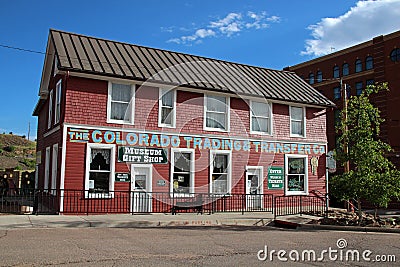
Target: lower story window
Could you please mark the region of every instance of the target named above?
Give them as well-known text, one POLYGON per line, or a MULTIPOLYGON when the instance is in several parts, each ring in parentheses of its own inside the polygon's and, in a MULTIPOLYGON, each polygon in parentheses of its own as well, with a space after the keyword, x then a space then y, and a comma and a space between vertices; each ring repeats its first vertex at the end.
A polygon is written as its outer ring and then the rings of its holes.
POLYGON ((211 151, 210 158, 211 162, 210 163, 211 178, 210 189, 211 193, 216 194, 230 194, 231 176, 231 155, 230 151, 211 151))
POLYGON ((172 171, 172 187, 173 193, 193 193, 194 179, 194 150, 188 149, 172 149, 172 158, 173 160, 171 165, 172 171))
POLYGON ((86 196, 93 197, 111 196, 111 194, 114 188, 114 179, 115 145, 102 145, 88 144, 87 155, 86 170, 86 179, 85 184, 86 196))
POLYGON ((308 190, 308 176, 307 155, 285 155, 285 159, 286 185, 285 192, 286 190, 286 195, 303 195, 307 194, 308 190))

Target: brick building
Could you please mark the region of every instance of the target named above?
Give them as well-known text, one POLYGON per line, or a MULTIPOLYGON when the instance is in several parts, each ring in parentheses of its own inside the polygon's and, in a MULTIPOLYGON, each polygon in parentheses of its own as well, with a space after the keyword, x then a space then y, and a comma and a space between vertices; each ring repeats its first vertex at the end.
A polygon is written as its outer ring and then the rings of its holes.
POLYGON ((156 203, 167 202, 169 197, 185 197, 202 193, 213 196, 223 196, 228 199, 236 194, 249 194, 262 196, 258 198, 247 196, 245 205, 263 207, 262 195, 307 195, 326 192, 325 152, 327 143, 326 130, 326 110, 334 104, 292 72, 273 70, 101 39, 54 30, 50 30, 38 101, 33 114, 38 116, 37 151, 39 156, 36 187, 58 197, 61 212, 77 211, 76 207, 89 206, 94 210, 101 206, 113 207, 112 212, 163 211, 156 203), (130 197, 132 192, 143 192, 158 199, 143 203, 138 207, 130 197))
POLYGON ((355 95, 359 95, 366 86, 370 84, 382 82, 388 82, 390 91, 371 96, 371 101, 380 109, 382 118, 386 120, 381 126, 381 136, 382 140, 390 144, 394 151, 387 156, 400 168, 400 113, 398 112, 400 103, 400 74, 400 31, 386 35, 378 36, 368 41, 348 48, 340 51, 289 67, 284 70, 295 72, 316 89, 327 97, 336 104, 337 108, 327 110, 327 124, 328 146, 329 150, 333 150, 336 145, 335 121, 340 119, 339 113, 343 106, 342 92, 341 87, 340 80, 342 80, 342 85, 346 84, 348 96, 355 95))

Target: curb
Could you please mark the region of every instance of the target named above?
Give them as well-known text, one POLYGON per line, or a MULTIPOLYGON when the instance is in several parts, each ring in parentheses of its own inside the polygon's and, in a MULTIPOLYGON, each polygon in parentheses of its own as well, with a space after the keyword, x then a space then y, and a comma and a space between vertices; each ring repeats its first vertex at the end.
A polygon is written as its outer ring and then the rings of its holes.
POLYGON ((371 232, 390 233, 396 233, 400 234, 400 228, 395 228, 375 227, 368 227, 348 226, 327 225, 300 224, 297 229, 300 230, 324 230, 345 231, 350 231, 367 232, 371 232))

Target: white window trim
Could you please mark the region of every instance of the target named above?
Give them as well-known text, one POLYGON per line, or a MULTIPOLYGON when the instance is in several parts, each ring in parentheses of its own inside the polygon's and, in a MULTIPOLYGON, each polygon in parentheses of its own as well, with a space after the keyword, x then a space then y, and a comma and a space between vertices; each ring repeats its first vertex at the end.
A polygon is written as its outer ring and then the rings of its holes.
POLYGON ((289 128, 290 133, 290 137, 295 137, 306 138, 306 108, 303 106, 298 106, 290 105, 289 108, 289 114, 290 126, 289 124, 290 130, 289 128), (292 115, 291 108, 293 107, 302 108, 303 112, 303 130, 304 134, 303 135, 293 134, 292 131, 292 115))
POLYGON ((51 147, 49 146, 50 147, 46 147, 45 154, 45 166, 44 181, 43 188, 44 192, 48 192, 49 183, 50 173, 50 165, 51 147))
POLYGON ((203 125, 203 129, 207 131, 226 132, 230 132, 230 97, 228 96, 213 94, 204 94, 204 103, 203 125), (217 96, 226 97, 226 108, 225 112, 226 118, 226 129, 214 128, 205 126, 207 125, 206 117, 207 119, 207 97, 212 96, 210 95, 217 96))
POLYGON ((52 124, 53 107, 53 91, 52 89, 49 93, 49 99, 48 114, 47 129, 51 129, 50 128, 52 124))
MULTIPOLYGON (((249 172, 251 170, 255 170, 259 171, 259 178, 260 194, 264 194, 264 181, 266 181, 266 179, 264 179, 264 167, 262 166, 246 166, 246 176, 245 174, 246 182, 247 184, 247 172, 249 172)), ((248 186, 249 185, 245 184, 246 193, 247 195, 248 186)))
POLYGON ((158 127, 171 128, 175 128, 176 126, 176 101, 177 91, 173 89, 169 89, 159 88, 159 106, 158 123, 158 127), (172 124, 171 125, 167 124, 161 122, 162 112, 162 95, 166 92, 172 92, 173 94, 173 104, 172 109, 173 107, 172 114, 172 121, 171 119, 172 124))
POLYGON ((135 110, 135 84, 129 84, 118 82, 113 82, 109 81, 108 84, 108 90, 107 109, 107 123, 124 124, 132 125, 134 124, 135 110), (121 84, 130 85, 131 89, 131 100, 128 107, 130 107, 131 116, 130 121, 119 120, 111 119, 111 111, 112 91, 112 85, 113 83, 117 84, 121 84))
POLYGON ((289 154, 285 154, 285 195, 308 195, 308 155, 299 155, 289 154), (304 190, 303 192, 297 191, 289 191, 288 188, 288 169, 289 171, 288 160, 290 158, 300 158, 305 159, 305 175, 304 182, 305 180, 304 190))
POLYGON ((195 151, 194 149, 182 148, 171 148, 171 153, 170 157, 171 161, 170 178, 170 194, 171 196, 180 197, 186 196, 187 197, 189 196, 194 197, 193 192, 194 194, 194 187, 195 167, 195 151), (184 193, 174 193, 173 190, 173 184, 174 164, 174 155, 176 152, 185 153, 190 153, 191 155, 192 160, 190 162, 190 180, 189 195, 184 193))
POLYGON ((115 145, 111 144, 101 144, 87 143, 86 161, 85 178, 85 197, 88 198, 112 198, 113 196, 115 177, 115 152, 116 150, 115 145), (92 149, 111 149, 110 162, 110 172, 109 189, 110 193, 106 194, 102 193, 89 193, 89 178, 91 150, 92 149))
MULTIPOLYGON (((260 101, 250 100, 250 107, 249 111, 250 123, 250 133, 252 134, 267 135, 272 136, 273 134, 273 120, 272 115, 273 117, 272 107, 272 103, 263 101, 260 101), (268 105, 269 107, 269 127, 270 131, 269 132, 255 131, 252 128, 252 121, 253 115, 252 110, 252 106, 254 102, 263 103, 268 105)), ((267 117, 263 117, 261 118, 265 118, 267 117)))
POLYGON ((55 124, 59 123, 61 114, 61 103, 62 85, 62 81, 61 79, 57 82, 55 92, 56 93, 54 109, 55 109, 54 114, 54 124, 55 124))
POLYGON ((51 188, 51 194, 56 195, 57 189, 57 181, 58 163, 58 143, 57 143, 53 145, 52 154, 52 168, 51 181, 51 185, 50 190, 51 188))
POLYGON ((213 161, 214 155, 220 154, 227 155, 228 155, 228 159, 227 182, 227 190, 226 195, 230 195, 231 193, 232 187, 231 189, 232 181, 232 172, 231 174, 232 168, 232 151, 230 150, 210 150, 209 165, 209 193, 212 194, 217 195, 221 195, 219 194, 214 194, 213 191, 213 183, 212 179, 213 169, 213 161))

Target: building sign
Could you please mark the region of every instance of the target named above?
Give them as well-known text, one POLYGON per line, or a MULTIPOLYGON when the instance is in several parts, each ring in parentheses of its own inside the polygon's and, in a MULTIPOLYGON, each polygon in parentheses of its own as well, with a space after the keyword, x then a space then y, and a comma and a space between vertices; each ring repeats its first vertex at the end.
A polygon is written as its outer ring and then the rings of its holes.
POLYGON ((118 162, 124 162, 141 163, 162 164, 168 162, 167 153, 166 149, 160 148, 137 147, 122 146, 118 148, 118 162))
POLYGON ((115 182, 130 182, 130 177, 129 173, 115 173, 115 182))
POLYGON ((243 151, 269 153, 276 153, 311 154, 325 154, 325 144, 288 143, 284 142, 241 139, 230 138, 226 139, 218 137, 209 137, 187 136, 169 134, 155 133, 141 133, 120 131, 102 130, 92 130, 73 128, 67 128, 67 138, 68 142, 115 144, 121 146, 130 146, 152 148, 182 148, 212 150, 222 150, 243 151))
POLYGON ((164 180, 157 180, 157 186, 166 186, 166 181, 164 180))
POLYGON ((269 167, 268 170, 268 189, 273 189, 271 190, 278 189, 283 189, 284 181, 284 171, 283 167, 269 167))

